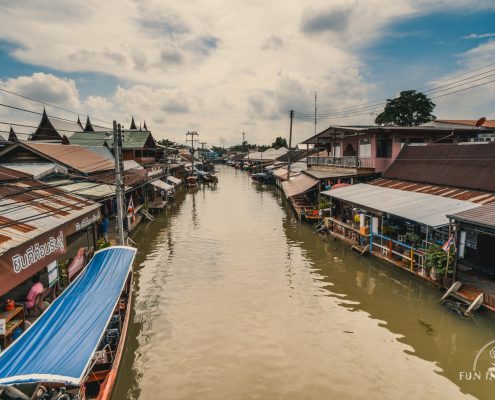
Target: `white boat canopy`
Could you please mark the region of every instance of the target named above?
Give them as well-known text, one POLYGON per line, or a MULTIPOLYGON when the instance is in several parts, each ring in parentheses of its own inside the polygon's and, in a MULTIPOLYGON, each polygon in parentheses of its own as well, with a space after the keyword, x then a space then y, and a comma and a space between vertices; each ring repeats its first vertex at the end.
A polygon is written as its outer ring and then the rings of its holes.
POLYGON ((159 180, 152 181, 151 184, 160 189, 167 191, 173 190, 174 188, 173 186, 162 181, 158 179, 159 180))

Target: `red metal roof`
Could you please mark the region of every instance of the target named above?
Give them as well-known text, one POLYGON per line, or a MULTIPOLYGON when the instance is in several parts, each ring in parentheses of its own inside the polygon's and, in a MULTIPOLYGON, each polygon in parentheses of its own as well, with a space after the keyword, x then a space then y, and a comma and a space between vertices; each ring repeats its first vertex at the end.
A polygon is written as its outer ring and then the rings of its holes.
POLYGON ((6 167, 0 166, 0 182, 8 182, 17 181, 21 180, 32 179, 32 175, 26 173, 11 169, 6 167))
POLYGON ((91 150, 90 148, 83 146, 58 144, 52 143, 35 142, 24 142, 23 145, 45 155, 54 161, 61 163, 73 169, 86 174, 90 174, 100 171, 107 171, 115 168, 114 162, 107 157, 91 150))
POLYGON ((467 143, 465 144, 434 144, 423 146, 406 146, 399 154, 396 159, 384 173, 383 178, 422 183, 491 192, 495 192, 495 143, 467 143))
POLYGON ((372 185, 414 192, 430 194, 443 197, 447 197, 481 204, 485 204, 495 202, 495 193, 490 193, 463 189, 459 188, 444 186, 427 184, 393 179, 388 179, 380 178, 369 183, 372 185))
MULTIPOLYGON (((476 125, 477 120, 452 120, 444 119, 438 120, 438 119, 434 122, 453 124, 471 126, 475 127, 476 125)), ((487 120, 480 126, 487 128, 495 128, 495 120, 487 120)))

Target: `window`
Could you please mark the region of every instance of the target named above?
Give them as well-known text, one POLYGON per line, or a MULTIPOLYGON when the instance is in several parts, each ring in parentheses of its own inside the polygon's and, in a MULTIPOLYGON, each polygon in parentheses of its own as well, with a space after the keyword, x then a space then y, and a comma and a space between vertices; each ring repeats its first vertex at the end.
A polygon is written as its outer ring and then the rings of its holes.
POLYGON ((370 139, 361 139, 359 142, 359 157, 362 158, 371 158, 371 143, 370 139))
POLYGON ((378 139, 377 142, 377 157, 382 158, 391 158, 392 154, 392 140, 390 139, 378 139))

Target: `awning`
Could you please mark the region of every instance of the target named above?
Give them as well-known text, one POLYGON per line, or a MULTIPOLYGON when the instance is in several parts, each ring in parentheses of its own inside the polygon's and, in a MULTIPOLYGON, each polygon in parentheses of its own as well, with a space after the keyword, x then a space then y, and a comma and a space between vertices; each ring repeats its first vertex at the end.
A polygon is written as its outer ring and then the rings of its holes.
POLYGON ((181 179, 179 179, 171 175, 166 177, 166 180, 172 183, 172 184, 179 185, 182 183, 181 179))
POLYGON ((291 197, 305 192, 309 190, 318 184, 318 180, 313 179, 307 175, 301 174, 295 177, 291 177, 289 181, 282 182, 282 188, 287 197, 291 197))
POLYGON ((277 178, 281 180, 287 180, 287 173, 288 173, 287 169, 283 168, 281 168, 273 172, 273 175, 277 178))
POLYGON ((26 332, 0 355, 0 385, 8 385, 35 382, 52 382, 79 385, 83 379, 113 313, 133 263, 136 252, 135 248, 121 246, 105 248, 97 252, 91 261, 81 274, 49 307, 26 332))
POLYGON ((164 182, 160 180, 156 180, 151 182, 152 185, 163 190, 168 191, 173 190, 174 188, 173 186, 164 182))
POLYGON ((324 191, 322 194, 354 204, 358 206, 390 214, 423 224, 432 227, 438 227, 446 225, 450 222, 446 215, 450 215, 462 211, 476 208, 481 205, 475 203, 434 195, 389 188, 366 184, 357 184, 352 186, 324 191))
POLYGON ((4 184, 0 189, 0 214, 2 218, 0 226, 0 284, 0 295, 4 294, 30 277, 66 252, 66 238, 77 232, 83 231, 101 218, 100 211, 100 204, 71 193, 67 193, 57 188, 48 188, 43 183, 35 181, 26 181, 21 183, 4 184))

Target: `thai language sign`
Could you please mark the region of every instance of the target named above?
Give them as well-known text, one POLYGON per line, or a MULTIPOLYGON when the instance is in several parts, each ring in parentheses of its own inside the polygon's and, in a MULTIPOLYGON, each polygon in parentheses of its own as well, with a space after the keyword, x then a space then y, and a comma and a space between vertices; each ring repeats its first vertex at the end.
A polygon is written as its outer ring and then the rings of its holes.
POLYGON ((65 252, 65 240, 63 232, 59 231, 57 236, 51 236, 43 238, 39 241, 28 247, 21 253, 15 254, 12 258, 12 266, 15 273, 20 273, 21 271, 42 260, 54 253, 60 254, 65 252))

